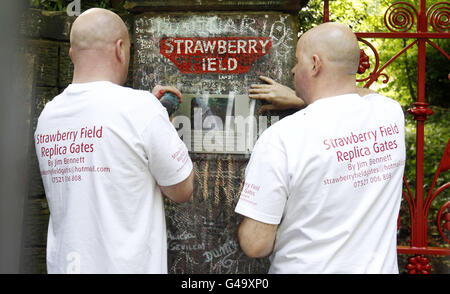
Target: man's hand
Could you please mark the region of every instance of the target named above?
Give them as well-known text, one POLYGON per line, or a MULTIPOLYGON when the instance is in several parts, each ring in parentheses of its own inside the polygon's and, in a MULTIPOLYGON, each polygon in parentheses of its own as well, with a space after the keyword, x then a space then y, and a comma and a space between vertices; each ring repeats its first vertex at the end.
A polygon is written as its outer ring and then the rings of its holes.
POLYGON ((174 120, 173 119, 173 114, 178 108, 180 103, 182 103, 182 95, 180 91, 174 87, 172 86, 167 86, 157 85, 152 89, 152 94, 156 96, 160 101, 162 105, 166 108, 167 112, 168 112, 170 121, 174 120), (162 98, 163 96, 166 92, 169 92, 177 96, 178 100, 179 101, 174 101, 175 97, 171 98, 170 97, 162 98))
POLYGON ((293 109, 297 109, 301 108, 305 106, 305 102, 301 98, 297 97, 295 91, 290 88, 279 83, 269 78, 264 76, 260 76, 259 78, 268 84, 251 84, 249 91, 249 99, 256 99, 265 100, 271 104, 266 105, 262 105, 258 112, 260 114, 268 110, 278 110, 293 109))
POLYGON ((182 98, 181 100, 182 95, 180 91, 174 87, 172 86, 167 86, 157 85, 153 88, 152 93, 152 94, 156 96, 158 99, 162 97, 162 95, 166 92, 170 92, 176 95, 180 100, 180 102, 182 102, 182 98))

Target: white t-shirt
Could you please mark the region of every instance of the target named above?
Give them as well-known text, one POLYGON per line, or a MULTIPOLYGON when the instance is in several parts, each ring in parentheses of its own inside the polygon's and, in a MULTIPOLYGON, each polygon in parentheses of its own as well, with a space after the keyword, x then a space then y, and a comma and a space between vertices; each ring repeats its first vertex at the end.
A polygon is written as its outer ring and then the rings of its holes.
POLYGON ((166 110, 154 96, 148 92, 122 87, 106 81, 81 84, 71 84, 59 95, 46 105, 39 118, 35 135, 35 145, 50 211, 47 246, 47 273, 167 273, 167 250, 166 229, 163 198, 159 187, 177 184, 188 177, 193 167, 187 149, 169 120, 166 110))
POLYGON ((264 223, 279 224, 274 249, 270 258, 271 262, 270 273, 398 273, 396 247, 397 221, 401 199, 402 179, 405 161, 404 116, 400 105, 393 100, 377 94, 360 97, 357 93, 319 99, 304 109, 278 122, 266 130, 257 141, 246 170, 244 186, 235 212, 264 223))

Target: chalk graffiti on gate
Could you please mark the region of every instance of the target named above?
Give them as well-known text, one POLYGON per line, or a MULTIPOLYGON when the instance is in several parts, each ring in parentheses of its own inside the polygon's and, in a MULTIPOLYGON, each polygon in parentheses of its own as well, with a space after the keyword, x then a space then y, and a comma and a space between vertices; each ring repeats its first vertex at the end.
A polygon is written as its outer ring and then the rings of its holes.
POLYGON ((160 40, 160 53, 174 63, 181 73, 203 74, 206 73, 231 74, 237 74, 246 73, 255 61, 268 53, 272 45, 272 41, 270 37, 209 37, 199 38, 177 37, 168 37, 160 40))

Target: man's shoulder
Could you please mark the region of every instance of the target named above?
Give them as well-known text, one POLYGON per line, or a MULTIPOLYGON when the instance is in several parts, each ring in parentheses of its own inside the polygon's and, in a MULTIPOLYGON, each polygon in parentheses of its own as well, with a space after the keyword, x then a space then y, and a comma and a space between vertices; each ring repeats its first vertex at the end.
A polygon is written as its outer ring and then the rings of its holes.
POLYGON ((154 111, 159 112, 163 107, 159 101, 152 93, 148 91, 121 86, 117 85, 112 85, 114 86, 108 90, 110 91, 103 96, 105 104, 118 109, 118 111, 130 111, 134 113, 138 113, 142 112, 146 113, 154 111))
POLYGON ((375 108, 376 108, 385 113, 388 112, 398 115, 403 116, 403 110, 401 104, 397 101, 389 97, 376 93, 371 93, 373 94, 365 95, 363 98, 367 101, 375 108))
POLYGON ((47 113, 53 113, 61 107, 65 107, 69 103, 73 103, 74 99, 79 98, 77 101, 84 101, 93 109, 97 109, 101 108, 105 113, 114 114, 125 113, 134 116, 145 116, 149 117, 153 114, 163 112, 164 108, 160 102, 151 92, 122 86, 116 84, 102 82, 97 84, 68 86, 63 92, 56 96, 49 102, 45 106, 40 116, 43 116, 47 113))
POLYGON ((160 102, 151 92, 143 90, 129 88, 127 87, 121 87, 119 91, 115 95, 114 99, 116 104, 114 107, 117 111, 117 112, 125 114, 133 120, 144 122, 149 121, 155 116, 160 115, 167 116, 166 110, 160 102))
POLYGON ((301 127, 299 130, 298 126, 302 126, 304 121, 306 118, 302 109, 292 114, 285 117, 273 124, 265 130, 264 130, 259 139, 259 140, 270 143, 269 142, 273 143, 282 141, 285 139, 289 138, 292 132, 301 132, 301 127))
POLYGON ((368 101, 372 101, 380 103, 386 103, 390 104, 401 107, 400 106, 399 102, 391 98, 378 93, 372 93, 365 95, 362 97, 368 101))
POLYGON ((124 96, 124 95, 128 96, 127 98, 134 100, 136 101, 134 102, 149 103, 153 103, 158 102, 158 100, 151 92, 143 90, 138 89, 134 89, 129 87, 120 86, 116 85, 118 93, 117 91, 118 96, 124 96))

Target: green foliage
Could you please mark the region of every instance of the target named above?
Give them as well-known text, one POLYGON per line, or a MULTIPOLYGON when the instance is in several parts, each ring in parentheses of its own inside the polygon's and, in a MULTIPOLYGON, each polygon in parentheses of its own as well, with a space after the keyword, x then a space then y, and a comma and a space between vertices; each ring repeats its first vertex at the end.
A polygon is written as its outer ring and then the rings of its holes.
MULTIPOLYGON (((74 0, 30 0, 30 7, 51 11, 65 11, 66 7, 74 0)), ((102 0, 98 1, 94 0, 81 0, 81 5, 83 10, 94 7, 105 8, 111 8, 111 0, 102 0)))
MULTIPOLYGON (((429 104, 438 106, 449 109, 450 105, 449 93, 450 91, 450 81, 448 77, 450 65, 450 60, 431 46, 427 46, 427 57, 426 80, 426 93, 427 101, 429 104)), ((435 44, 448 53, 450 52, 450 43, 448 39, 439 39, 437 40, 433 40, 435 44)))
POLYGON ((62 11, 65 6, 64 0, 30 0, 30 5, 31 7, 45 10, 54 11, 62 11))
POLYGON ((318 24, 322 23, 323 17, 323 1, 317 0, 310 0, 307 6, 303 7, 298 13, 299 27, 299 33, 303 33, 307 31, 318 24))
MULTIPOLYGON (((434 107, 430 107, 434 112, 425 123, 425 134, 424 138, 425 142, 424 159, 424 192, 428 193, 435 173, 439 164, 450 136, 450 113, 447 108, 434 107)), ((411 116, 407 116, 406 125, 407 165, 405 171, 405 175, 411 188, 414 192, 415 183, 416 145, 416 124, 411 116)), ((450 191, 446 190, 440 194, 433 204, 433 209, 438 209, 449 199, 450 191)), ((437 181, 434 190, 445 183, 450 182, 450 172, 442 172, 437 181)))

